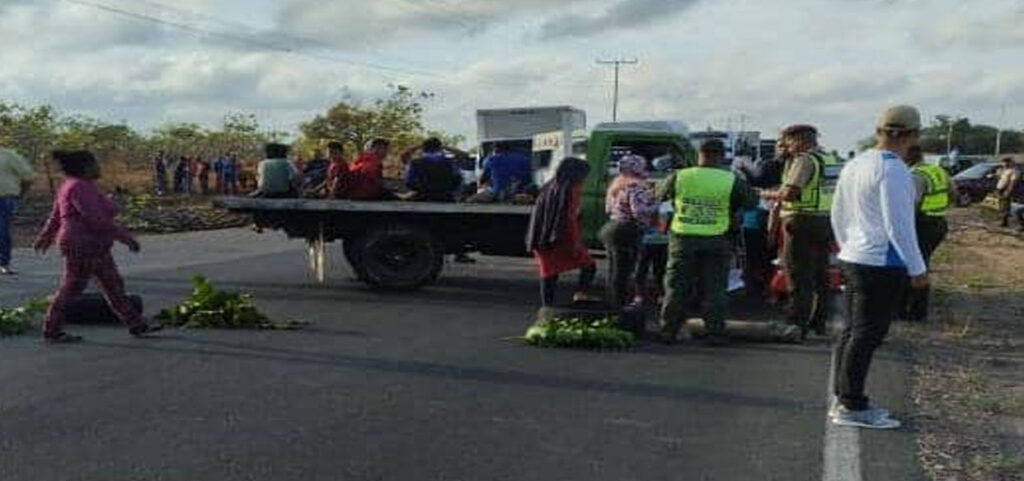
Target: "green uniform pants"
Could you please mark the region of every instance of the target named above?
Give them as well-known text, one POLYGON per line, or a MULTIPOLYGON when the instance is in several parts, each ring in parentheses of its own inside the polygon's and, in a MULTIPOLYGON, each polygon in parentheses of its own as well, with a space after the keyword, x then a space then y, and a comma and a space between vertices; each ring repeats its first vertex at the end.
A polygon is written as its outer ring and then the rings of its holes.
MULTIPOLYGON (((916 221, 916 227, 918 236, 919 246, 926 265, 930 267, 930 260, 934 252, 945 239, 948 232, 948 225, 945 217, 939 217, 919 216, 916 221)), ((918 289, 910 289, 909 277, 905 289, 906 294, 901 318, 912 321, 926 321, 928 314, 928 304, 930 292, 930 288, 918 289)))
POLYGON ((662 334, 674 339, 682 325, 688 317, 689 307, 699 304, 702 316, 709 334, 724 334, 727 305, 727 286, 732 252, 730 240, 724 236, 709 237, 683 236, 672 234, 669 241, 667 269, 665 279, 665 300, 661 321, 662 334))
POLYGON ((790 322, 805 329, 824 327, 828 317, 828 275, 829 251, 833 238, 829 216, 820 215, 805 215, 797 214, 783 220, 785 238, 783 250, 783 259, 788 277, 791 300, 789 318, 790 322))
POLYGON ((1004 196, 1000 195, 999 200, 999 211, 1001 215, 1001 227, 1008 227, 1011 215, 1012 203, 1012 198, 1009 196, 1004 196))

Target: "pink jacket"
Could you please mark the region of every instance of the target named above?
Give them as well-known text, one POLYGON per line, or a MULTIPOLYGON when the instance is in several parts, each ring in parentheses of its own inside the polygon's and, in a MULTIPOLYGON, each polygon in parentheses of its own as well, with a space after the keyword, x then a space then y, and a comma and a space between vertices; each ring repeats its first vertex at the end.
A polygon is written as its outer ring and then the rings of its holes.
POLYGON ((52 245, 55 239, 63 255, 93 255, 105 253, 110 250, 115 240, 126 243, 134 239, 128 230, 116 223, 115 218, 119 211, 119 207, 99 190, 92 181, 76 178, 69 178, 59 187, 48 221, 38 237, 48 245, 52 245))

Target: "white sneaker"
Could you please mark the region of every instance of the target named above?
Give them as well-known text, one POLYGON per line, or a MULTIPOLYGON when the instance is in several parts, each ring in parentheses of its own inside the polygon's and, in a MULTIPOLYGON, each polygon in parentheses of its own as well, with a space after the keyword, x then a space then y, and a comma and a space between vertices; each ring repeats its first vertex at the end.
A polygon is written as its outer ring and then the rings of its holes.
POLYGON ((5 265, 6 266, 0 266, 0 275, 4 275, 11 276, 18 274, 17 273, 14 269, 9 266, 5 265))
MULTIPOLYGON (((840 403, 837 397, 833 396, 830 399, 828 414, 829 418, 835 418, 838 414, 838 409, 841 404, 840 403)), ((876 416, 881 417, 890 417, 890 411, 886 409, 880 408, 869 407, 868 410, 873 411, 876 416)))
POLYGON ((901 426, 900 421, 887 416, 881 416, 879 410, 869 409, 854 411, 842 406, 838 407, 836 415, 831 419, 833 424, 843 426, 885 430, 896 429, 901 426))

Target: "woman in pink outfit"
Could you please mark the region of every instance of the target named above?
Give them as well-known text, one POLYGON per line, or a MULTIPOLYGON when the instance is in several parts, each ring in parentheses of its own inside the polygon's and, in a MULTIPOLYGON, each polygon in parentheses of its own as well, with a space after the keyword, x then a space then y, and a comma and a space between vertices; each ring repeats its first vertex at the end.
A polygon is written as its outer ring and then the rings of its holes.
POLYGON ((45 340, 55 343, 68 343, 82 341, 81 337, 68 334, 64 330, 66 307, 83 293, 91 278, 95 277, 111 309, 129 328, 131 335, 140 336, 160 330, 160 326, 150 326, 145 323, 141 312, 137 311, 126 295, 123 281, 111 254, 114 240, 125 244, 133 252, 140 251, 140 245, 128 230, 116 223, 115 218, 119 210, 118 206, 100 191, 94 182, 100 178, 99 163, 89 151, 55 151, 53 156, 59 163, 66 177, 57 193, 50 216, 34 245, 37 252, 44 253, 56 242, 64 261, 64 271, 59 289, 54 297, 43 326, 45 340))

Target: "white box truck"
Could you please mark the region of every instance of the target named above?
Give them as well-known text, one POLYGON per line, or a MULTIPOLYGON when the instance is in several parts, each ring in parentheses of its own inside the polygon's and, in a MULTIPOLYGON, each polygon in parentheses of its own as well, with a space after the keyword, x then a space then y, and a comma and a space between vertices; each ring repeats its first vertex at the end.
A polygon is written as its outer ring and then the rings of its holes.
POLYGON ((586 129, 586 113, 582 110, 569 106, 551 106, 549 107, 534 107, 499 109, 483 109, 477 111, 477 137, 480 148, 480 159, 485 158, 491 151, 495 143, 501 142, 512 150, 516 150, 528 155, 532 152, 534 136, 555 131, 565 132, 570 136, 575 132, 586 129))

